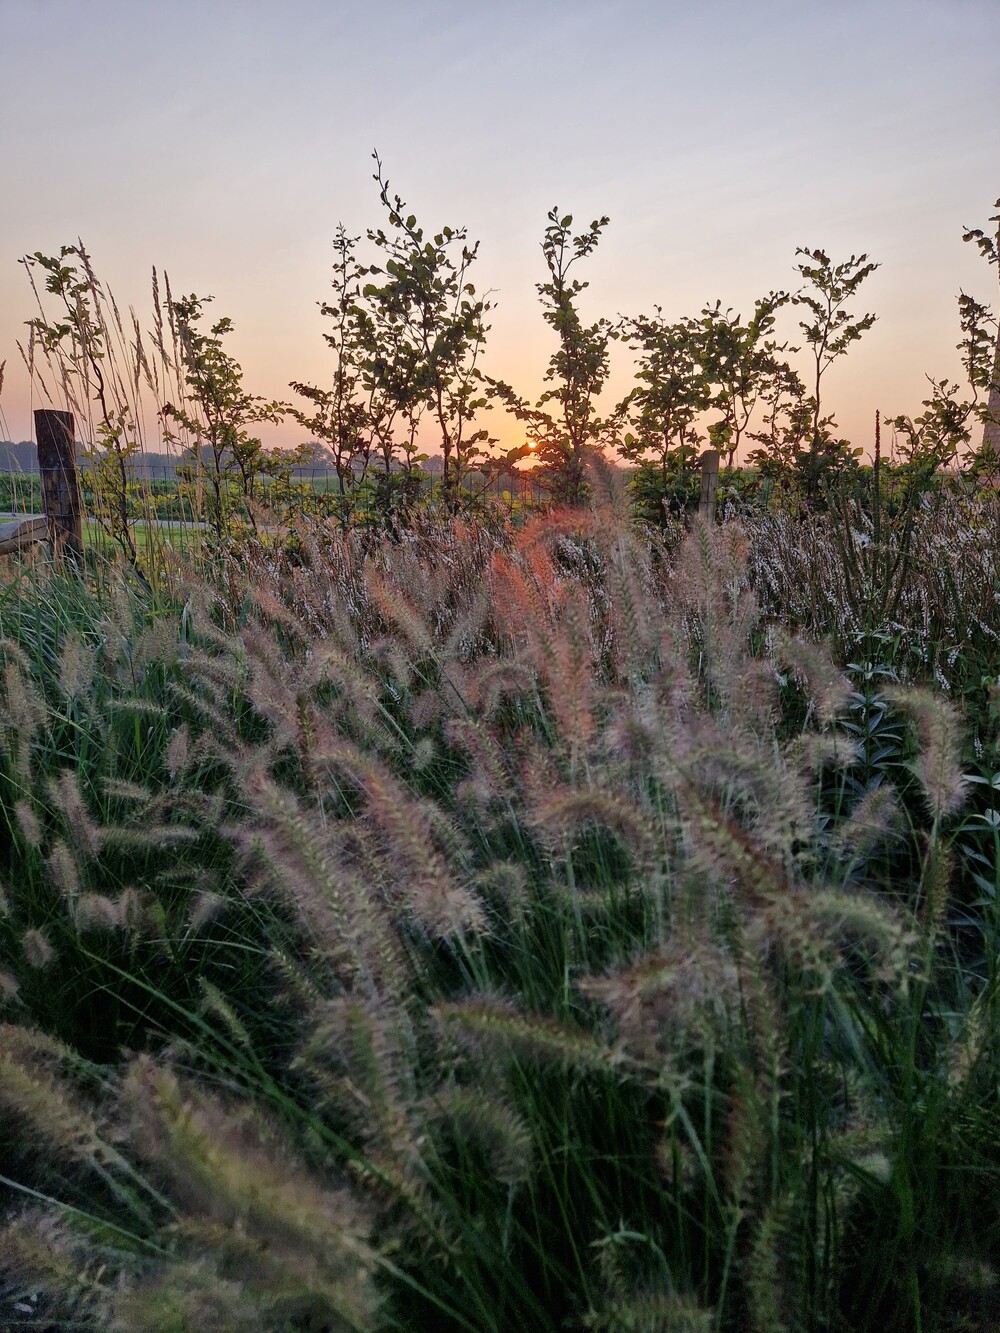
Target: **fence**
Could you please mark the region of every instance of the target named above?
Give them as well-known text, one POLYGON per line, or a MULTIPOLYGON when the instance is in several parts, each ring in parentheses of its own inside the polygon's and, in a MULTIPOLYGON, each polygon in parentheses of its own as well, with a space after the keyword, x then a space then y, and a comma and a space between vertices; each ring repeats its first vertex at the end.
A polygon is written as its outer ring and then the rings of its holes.
MULTIPOLYGON (((227 507, 246 499, 240 480, 227 474, 217 477, 184 460, 169 464, 151 463, 139 456, 129 460, 130 517, 140 519, 152 516, 160 522, 193 523, 199 521, 195 498, 197 494, 208 494, 216 484, 227 507)), ((332 467, 291 468, 287 479, 279 481, 265 477, 259 479, 255 489, 258 500, 279 499, 285 508, 293 508, 297 498, 305 512, 332 513, 341 495, 340 480, 332 467)), ((548 497, 545 489, 530 472, 504 471, 488 475, 473 471, 466 479, 462 489, 471 497, 484 496, 500 502, 541 503, 548 497)), ((0 516, 32 518, 45 514, 41 472, 27 471, 0 471, 0 516)), ((86 511, 98 510, 91 470, 86 459, 78 457, 75 473, 86 511)), ((422 485, 428 488, 441 480, 440 472, 418 470, 417 475, 422 485)), ((384 474, 374 470, 368 473, 368 482, 384 474)), ((359 482, 348 478, 348 494, 359 482)))
MULTIPOLYGON (((0 473, 0 515, 9 514, 13 521, 0 525, 0 554, 7 554, 47 538, 55 556, 77 563, 82 557, 83 500, 97 501, 93 481, 86 464, 78 470, 72 413, 39 408, 34 412, 38 453, 38 473, 0 473)), ((129 469, 134 492, 127 518, 191 528, 201 526, 204 516, 197 500, 206 493, 235 512, 251 513, 246 493, 228 478, 194 473, 191 464, 154 464, 140 458, 129 469)), ((337 516, 343 501, 340 481, 334 469, 294 467, 285 480, 261 479, 258 501, 279 500, 286 513, 302 512, 320 518, 337 516)), ((485 497, 510 507, 543 503, 549 497, 545 487, 531 471, 505 470, 489 474, 474 472, 463 478, 463 490, 472 498, 485 497)), ((701 461, 700 515, 714 522, 719 472, 719 451, 706 449, 701 461)), ((440 473, 418 472, 419 483, 430 486, 439 479, 440 473)))
POLYGON ((68 412, 40 409, 34 412, 39 467, 38 482, 42 513, 25 517, 0 527, 0 554, 18 550, 46 538, 55 558, 78 565, 83 553, 81 500, 76 467, 73 416, 68 412))

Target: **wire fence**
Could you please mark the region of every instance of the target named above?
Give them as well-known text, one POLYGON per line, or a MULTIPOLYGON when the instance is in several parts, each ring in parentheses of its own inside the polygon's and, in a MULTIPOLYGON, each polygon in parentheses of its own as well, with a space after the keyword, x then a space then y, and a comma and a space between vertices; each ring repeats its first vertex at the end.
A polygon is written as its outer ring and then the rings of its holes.
MULTIPOLYGON (((336 470, 321 467, 292 469, 287 479, 257 478, 249 494, 241 479, 230 474, 214 475, 207 469, 197 470, 183 464, 146 464, 138 459, 128 470, 128 514, 137 521, 151 518, 163 522, 195 524, 202 521, 206 507, 221 503, 228 509, 245 504, 248 499, 263 506, 279 506, 289 517, 297 512, 314 517, 332 517, 346 500, 357 500, 364 485, 376 486, 383 473, 369 473, 365 481, 347 479, 344 491, 336 470)), ((503 471, 488 475, 474 472, 463 478, 463 491, 471 500, 482 498, 507 506, 543 503, 548 495, 540 481, 527 471, 503 471)), ((41 486, 38 471, 0 471, 0 516, 29 516, 42 514, 41 486)), ((79 475, 84 511, 95 514, 103 509, 92 469, 83 461, 79 475)), ((439 472, 414 473, 420 491, 429 491, 442 480, 439 472)))

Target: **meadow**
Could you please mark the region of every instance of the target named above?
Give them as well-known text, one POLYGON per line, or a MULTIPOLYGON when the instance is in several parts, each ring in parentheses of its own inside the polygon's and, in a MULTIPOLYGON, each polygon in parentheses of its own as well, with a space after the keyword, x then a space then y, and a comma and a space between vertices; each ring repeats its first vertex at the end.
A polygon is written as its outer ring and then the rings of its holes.
MULTIPOLYGON (((475 250, 449 228, 428 239, 384 184, 386 269, 358 269, 351 239, 340 233, 341 299, 331 301, 334 389, 301 389, 309 431, 328 443, 341 483, 333 510, 311 513, 252 431, 279 408, 248 395, 223 343, 227 320, 203 332, 198 298, 157 300, 159 371, 134 330, 132 373, 112 374, 116 316, 80 248, 35 261, 72 318, 37 323, 34 356, 58 368, 92 427, 89 520, 102 535, 73 567, 30 553, 0 570, 0 1130, 0 1318, 8 1328, 227 1333, 246 1330, 681 1333, 991 1330, 1000 1325, 1000 1043, 1000 510, 989 443, 968 447, 984 398, 945 385, 868 465, 836 435, 815 391, 796 394, 762 308, 753 327, 722 319, 772 407, 753 466, 723 469, 717 524, 697 514, 698 423, 714 403, 711 446, 736 453, 746 379, 723 393, 720 322, 630 329, 649 354, 621 411, 597 418, 603 326, 582 325, 567 268, 596 246, 604 221, 577 236, 554 209, 543 245, 551 281, 538 289, 562 352, 540 405, 473 371, 484 309, 466 279, 475 250), (161 423, 186 435, 199 540, 188 550, 135 506, 126 462, 141 450, 139 382, 156 394, 161 423), (546 500, 497 504, 464 484, 485 462, 471 426, 488 390, 530 431, 546 500), (441 480, 423 485, 413 421, 429 414, 443 433, 441 480), (421 354, 414 304, 450 334, 421 354), (601 461, 612 439, 630 474, 601 461)), ((803 280, 854 297, 866 256, 837 268, 818 250, 803 262, 803 280)), ((979 306, 969 373, 974 392, 989 358, 979 306)))

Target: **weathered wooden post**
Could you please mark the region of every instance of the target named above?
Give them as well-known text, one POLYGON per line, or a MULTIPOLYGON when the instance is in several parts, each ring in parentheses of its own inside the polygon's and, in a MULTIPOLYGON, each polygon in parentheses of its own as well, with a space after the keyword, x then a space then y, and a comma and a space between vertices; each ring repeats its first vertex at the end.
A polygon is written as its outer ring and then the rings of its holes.
POLYGON ((699 507, 699 517, 709 523, 715 522, 720 456, 718 449, 706 449, 701 456, 701 487, 699 507))
POLYGON ((53 554, 57 559, 65 557, 74 564, 81 564, 83 552, 81 507, 76 464, 73 414, 69 412, 47 409, 36 409, 34 415, 43 508, 48 527, 48 535, 53 554))

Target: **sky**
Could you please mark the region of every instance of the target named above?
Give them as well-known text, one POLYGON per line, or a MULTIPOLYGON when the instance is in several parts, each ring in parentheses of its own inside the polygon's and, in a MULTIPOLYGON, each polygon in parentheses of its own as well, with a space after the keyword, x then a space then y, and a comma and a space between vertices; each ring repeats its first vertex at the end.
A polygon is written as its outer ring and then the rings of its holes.
MULTIPOLYGON (((1000 2, 996 0, 0 0, 0 361, 7 360, 0 433, 29 439, 34 398, 15 345, 34 310, 20 256, 83 239, 102 280, 148 324, 151 266, 168 271, 174 291, 214 296, 212 312, 235 322, 229 346, 254 394, 291 400, 291 380, 326 384, 333 370, 319 307, 328 294, 336 224, 359 236, 382 221, 370 154, 377 147, 392 185, 428 232, 463 224, 481 247, 472 278, 496 301, 483 368, 537 399, 555 336, 542 319, 534 284, 546 276, 539 242, 554 204, 584 225, 606 213, 611 222, 581 275, 590 285, 579 301, 585 319, 650 313, 656 304, 673 320, 717 301, 749 316, 757 296, 796 285, 795 247, 823 248, 836 262, 862 252, 881 263, 851 309, 878 314, 876 324, 827 375, 824 406, 855 445, 870 446, 874 414, 918 413, 929 374, 959 377, 957 295, 963 289, 997 306, 997 275, 962 237, 964 227, 986 226, 1000 189, 1000 2)), ((617 344, 603 404, 609 407, 630 388, 629 353, 617 344)), ((497 409, 485 422, 508 448, 523 441, 522 429, 497 409)), ((264 431, 267 443, 298 444, 303 428, 291 423, 264 431)), ((786 308, 777 331, 794 342, 798 312, 786 308)))

